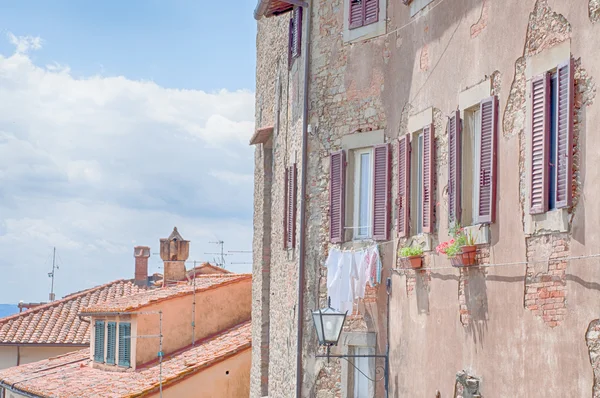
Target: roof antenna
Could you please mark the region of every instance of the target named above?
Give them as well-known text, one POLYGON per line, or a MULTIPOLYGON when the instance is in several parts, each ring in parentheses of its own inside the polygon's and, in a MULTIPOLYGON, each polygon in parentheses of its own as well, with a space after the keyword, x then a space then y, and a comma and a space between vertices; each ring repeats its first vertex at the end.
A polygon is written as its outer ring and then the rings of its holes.
POLYGON ((56 259, 56 247, 54 247, 53 250, 53 255, 52 272, 48 273, 48 277, 50 277, 52 281, 51 284, 51 291, 49 295, 49 301, 51 302, 55 301, 54 286, 55 269, 58 270, 59 268, 55 261, 56 259))

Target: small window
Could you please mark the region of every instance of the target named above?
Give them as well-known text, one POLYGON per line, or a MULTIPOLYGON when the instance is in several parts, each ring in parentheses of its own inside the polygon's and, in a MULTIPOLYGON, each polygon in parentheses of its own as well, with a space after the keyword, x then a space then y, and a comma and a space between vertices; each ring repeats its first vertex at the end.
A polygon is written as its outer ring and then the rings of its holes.
POLYGON ((302 27, 302 23, 303 7, 295 7, 292 12, 289 24, 289 46, 288 50, 289 66, 291 68, 293 60, 297 58, 301 55, 302 27))
POLYGON ((354 210, 353 217, 354 239, 363 239, 371 237, 372 211, 372 196, 373 190, 372 186, 373 166, 373 153, 372 149, 355 150, 354 163, 355 168, 354 177, 354 198, 353 196, 354 210))
POLYGON ((116 345, 116 322, 108 322, 107 327, 107 346, 106 363, 111 365, 115 365, 116 345))
POLYGON ((130 367, 131 345, 131 323, 119 323, 119 344, 118 361, 118 365, 124 367, 130 367))
MULTIPOLYGON (((354 358, 354 366, 355 366, 353 374, 353 391, 352 398, 364 398, 370 396, 370 380, 365 375, 370 375, 370 368, 369 364, 370 358, 366 357, 354 358)), ((356 355, 370 355, 370 351, 368 347, 355 347, 354 351, 356 355)))
POLYGON ((105 322, 97 320, 95 323, 94 338, 94 362, 104 363, 104 356, 105 334, 105 322))
POLYGON ((347 0, 349 3, 349 28, 353 29, 379 22, 379 0, 347 0))

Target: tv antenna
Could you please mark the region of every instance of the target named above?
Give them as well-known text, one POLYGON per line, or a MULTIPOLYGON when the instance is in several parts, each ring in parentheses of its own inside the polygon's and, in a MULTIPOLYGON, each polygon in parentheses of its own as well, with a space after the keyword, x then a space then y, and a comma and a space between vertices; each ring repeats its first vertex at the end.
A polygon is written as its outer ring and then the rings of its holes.
POLYGON ((56 246, 55 248, 54 246, 53 251, 52 271, 48 273, 48 277, 52 278, 51 279, 51 291, 49 295, 49 301, 52 302, 55 300, 54 287, 55 270, 59 270, 59 266, 56 263, 56 246))
POLYGON ((220 267, 225 268, 226 263, 225 260, 225 256, 229 256, 231 254, 228 254, 224 253, 224 242, 223 240, 219 240, 217 241, 213 241, 209 242, 209 243, 218 245, 220 248, 220 252, 216 253, 203 253, 205 254, 218 256, 218 257, 214 259, 216 265, 220 267))

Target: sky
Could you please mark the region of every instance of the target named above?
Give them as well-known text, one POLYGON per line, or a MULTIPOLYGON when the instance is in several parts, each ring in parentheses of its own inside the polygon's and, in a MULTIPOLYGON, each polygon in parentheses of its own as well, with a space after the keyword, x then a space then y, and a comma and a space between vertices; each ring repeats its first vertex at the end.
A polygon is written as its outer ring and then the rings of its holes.
MULTIPOLYGON (((56 298, 117 279, 134 277, 133 246, 151 246, 150 272, 162 272, 162 262, 158 254, 159 239, 168 237, 175 225, 190 245, 190 261, 212 261, 218 246, 209 242, 224 240, 226 251, 251 251, 253 199, 253 148, 247 145, 254 129, 255 23, 252 14, 256 1, 215 2, 171 0, 81 2, 61 1, 15 1, 3 3, 0 24, 0 266, 1 277, 0 303, 48 301, 53 246, 57 249, 55 288, 56 298)), ((250 253, 227 256, 228 268, 237 272, 250 272, 250 253)))

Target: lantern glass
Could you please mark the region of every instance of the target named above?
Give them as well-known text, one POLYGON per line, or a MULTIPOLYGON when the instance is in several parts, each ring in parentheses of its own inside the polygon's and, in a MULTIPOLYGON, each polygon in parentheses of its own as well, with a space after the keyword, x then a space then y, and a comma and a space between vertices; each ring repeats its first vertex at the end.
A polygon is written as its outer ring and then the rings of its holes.
POLYGON ((320 345, 336 345, 340 337, 346 317, 346 313, 342 313, 329 307, 324 309, 313 311, 313 320, 320 345))

